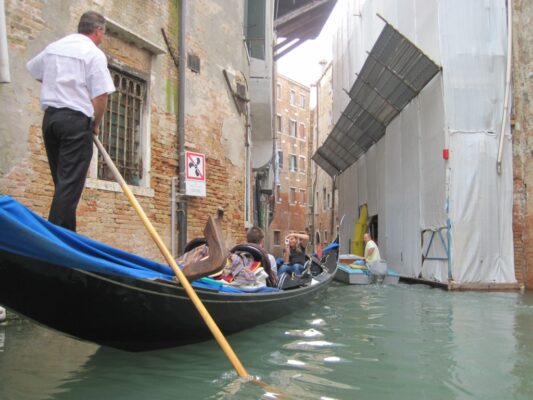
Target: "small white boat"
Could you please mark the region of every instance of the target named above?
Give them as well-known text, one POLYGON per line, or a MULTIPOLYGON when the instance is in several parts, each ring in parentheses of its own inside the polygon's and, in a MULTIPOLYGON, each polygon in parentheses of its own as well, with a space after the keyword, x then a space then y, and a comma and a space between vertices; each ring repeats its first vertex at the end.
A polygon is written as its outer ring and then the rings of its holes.
POLYGON ((389 269, 385 261, 379 261, 379 269, 386 271, 384 275, 378 275, 371 273, 372 269, 368 269, 366 265, 358 265, 357 261, 363 259, 363 257, 350 254, 346 254, 342 255, 339 255, 338 267, 334 279, 343 283, 363 285, 374 283, 393 284, 398 284, 400 276, 396 271, 389 269))

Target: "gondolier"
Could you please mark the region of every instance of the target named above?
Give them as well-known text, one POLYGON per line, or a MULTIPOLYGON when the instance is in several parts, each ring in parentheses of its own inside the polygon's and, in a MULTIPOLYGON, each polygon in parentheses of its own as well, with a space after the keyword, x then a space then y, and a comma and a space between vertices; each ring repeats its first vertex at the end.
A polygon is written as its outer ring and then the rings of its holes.
POLYGON ((78 33, 72 34, 52 43, 27 63, 27 69, 34 78, 42 83, 40 99, 41 107, 45 112, 42 125, 43 137, 55 189, 49 215, 49 221, 72 231, 76 231, 76 211, 92 156, 93 150, 92 134, 98 135, 99 127, 107 105, 108 94, 112 93, 115 89, 107 64, 106 55, 97 47, 102 43, 105 32, 105 18, 99 13, 88 11, 81 16, 78 27, 78 33))

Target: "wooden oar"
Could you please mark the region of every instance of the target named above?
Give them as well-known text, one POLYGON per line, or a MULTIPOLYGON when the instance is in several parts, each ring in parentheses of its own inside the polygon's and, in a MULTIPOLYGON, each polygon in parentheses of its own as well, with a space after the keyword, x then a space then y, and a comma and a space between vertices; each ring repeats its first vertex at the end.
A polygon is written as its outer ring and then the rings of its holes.
POLYGON ((120 185, 124 193, 141 219, 145 227, 160 250, 165 259, 176 275, 181 284, 198 311, 239 376, 251 380, 255 380, 247 372, 213 319, 181 270, 176 263, 170 252, 149 220, 128 186, 100 141, 97 136, 93 135, 94 141, 108 166, 111 170, 115 178, 120 185))

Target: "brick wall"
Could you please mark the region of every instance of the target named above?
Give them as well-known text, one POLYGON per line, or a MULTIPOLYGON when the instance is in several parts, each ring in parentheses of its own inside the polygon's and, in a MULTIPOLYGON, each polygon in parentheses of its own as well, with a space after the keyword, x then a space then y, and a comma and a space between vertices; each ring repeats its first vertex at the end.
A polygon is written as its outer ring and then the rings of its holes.
MULTIPOLYGON (((310 149, 308 144, 312 137, 310 113, 309 109, 310 93, 309 88, 281 75, 278 75, 276 88, 280 88, 280 94, 276 102, 276 115, 280 115, 282 119, 281 133, 278 129, 275 125, 278 147, 283 151, 283 166, 279 171, 280 197, 282 201, 275 204, 274 216, 269 231, 271 247, 270 252, 276 257, 281 257, 284 237, 291 232, 306 232, 309 200, 308 182, 310 149), (290 120, 296 121, 298 136, 300 123, 305 125, 306 139, 290 137, 289 132, 290 120), (298 172, 290 171, 289 155, 296 155, 298 162, 298 172), (289 188, 296 188, 296 204, 289 204, 289 188), (292 89, 296 94, 296 105, 290 105, 290 93, 292 89), (274 231, 280 231, 281 243, 276 244, 273 237, 274 231), (298 97, 301 93, 305 96, 305 108, 300 107, 298 97), (305 171, 301 172, 300 156, 305 156, 305 171), (300 191, 305 189, 305 202, 301 203, 300 191)), ((276 124, 279 119, 275 118, 276 124)))
MULTIPOLYGON (((321 244, 324 246, 330 243, 336 236, 337 225, 339 224, 338 215, 338 197, 333 195, 333 179, 323 170, 316 165, 317 169, 314 176, 315 184, 314 232, 320 234, 321 244), (324 190, 325 189, 326 197, 324 200, 324 190), (330 199, 329 204, 327 200, 328 195, 330 199)), ((331 64, 324 66, 324 71, 317 84, 318 107, 317 111, 318 143, 313 143, 314 147, 313 153, 321 146, 330 133, 333 128, 332 113, 333 102, 332 87, 332 69, 331 64)))
POLYGON ((515 253, 515 266, 517 280, 524 283, 528 289, 533 289, 533 204, 531 200, 533 193, 533 107, 531 101, 531 97, 533 93, 533 81, 531 75, 533 68, 533 52, 531 45, 533 38, 533 30, 530 22, 533 17, 533 2, 524 0, 514 0, 513 19, 513 97, 512 101, 513 143, 514 200, 513 217, 513 229, 515 253))
MULTIPOLYGON (((45 218, 54 192, 41 135, 42 112, 39 106, 40 85, 33 81, 25 69, 25 62, 52 41, 75 31, 80 14, 91 8, 162 48, 166 48, 161 32, 163 27, 173 43, 177 44, 178 17, 177 2, 114 1, 26 2, 6 0, 6 9, 8 37, 13 83, 0 86, 0 96, 3 106, 0 110, 0 120, 4 121, 0 129, 0 193, 14 197, 45 218)), ((244 241, 244 161, 227 158, 228 148, 237 149, 236 154, 244 154, 244 120, 234 109, 221 72, 197 74, 187 71, 188 88, 186 110, 186 148, 206 153, 207 175, 207 198, 190 198, 188 205, 188 239, 201 236, 207 217, 221 207, 225 209, 224 233, 229 245, 244 241), (243 129, 226 138, 223 134, 224 123, 230 118, 240 121, 243 129)), ((177 71, 169 54, 154 55, 111 34, 101 48, 124 66, 149 74, 149 128, 150 163, 145 167, 150 175, 147 187, 136 191, 138 200, 166 244, 170 247, 170 206, 172 177, 178 176, 177 109, 177 71)), ((78 209, 78 232, 108 244, 160 261, 162 257, 124 195, 116 190, 104 189, 110 185, 97 182, 85 188, 78 209)), ((242 54, 224 53, 238 60, 221 60, 212 50, 218 44, 200 40, 198 35, 189 35, 187 46, 201 56, 205 73, 221 64, 231 66, 238 70, 245 64, 242 42, 242 5, 237 1, 238 6, 229 9, 241 20, 227 20, 226 30, 230 27, 235 33, 234 47, 240 49, 242 54)), ((215 18, 212 1, 199 1, 191 5, 188 23, 199 29, 210 29, 209 35, 219 36, 219 41, 227 41, 229 36, 218 33, 210 19, 215 18)), ((93 166, 89 177, 96 172, 93 166)), ((231 16, 218 15, 223 19, 231 16)))

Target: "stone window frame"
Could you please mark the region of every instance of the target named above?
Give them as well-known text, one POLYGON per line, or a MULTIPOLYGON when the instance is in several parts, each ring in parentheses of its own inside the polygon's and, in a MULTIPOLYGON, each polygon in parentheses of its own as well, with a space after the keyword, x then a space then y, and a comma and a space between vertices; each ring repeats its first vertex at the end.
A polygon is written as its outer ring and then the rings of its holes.
POLYGON ((305 141, 307 138, 307 128, 305 124, 306 123, 300 122, 298 124, 297 134, 297 138, 303 141, 305 141), (301 130, 303 127, 303 135, 301 135, 301 130))
POLYGON ((278 247, 281 246, 281 231, 279 230, 274 230, 273 233, 273 245, 278 247))
POLYGON ((296 91, 291 89, 289 93, 289 102, 291 106, 296 106, 296 101, 297 103, 296 96, 296 91))
POLYGON ((304 189, 299 189, 300 199, 300 203, 299 203, 301 207, 305 207, 306 205, 306 190, 304 189))
POLYGON ((291 118, 289 120, 288 132, 290 137, 297 138, 298 138, 298 122, 295 120, 291 118))
POLYGON ((296 195, 296 187, 289 187, 288 200, 288 204, 291 205, 295 205, 297 204, 296 195))
POLYGON ((301 109, 305 109, 305 106, 306 98, 305 94, 301 93, 299 93, 298 98, 298 104, 301 109))
MULTIPOLYGON (((106 17, 106 31, 124 42, 133 44, 137 48, 145 50, 151 55, 152 59, 151 67, 149 72, 145 73, 138 71, 106 54, 108 58, 108 64, 133 76, 146 81, 146 94, 145 109, 143 112, 143 130, 141 135, 142 141, 141 146, 142 150, 143 170, 140 186, 129 186, 133 194, 148 197, 154 197, 155 193, 154 189, 150 187, 151 144, 151 132, 150 128, 152 96, 151 86, 154 63, 153 63, 155 56, 168 53, 163 47, 157 44, 116 22, 106 17)), ((116 182, 97 179, 98 157, 98 152, 95 145, 91 163, 85 185, 87 187, 107 191, 118 192, 122 192, 120 185, 116 182)))
POLYGON ((281 189, 281 184, 277 184, 276 187, 276 191, 275 195, 276 199, 276 203, 280 204, 281 202, 282 204, 281 189))
POLYGON ((289 171, 292 172, 298 172, 298 156, 295 154, 293 154, 289 153, 289 171))
POLYGON ((277 132, 281 133, 283 128, 283 118, 281 114, 277 114, 276 117, 276 126, 277 132))
MULTIPOLYGON (((145 96, 141 118, 140 149, 140 155, 142 166, 142 173, 139 185, 134 185, 128 184, 133 193, 141 196, 154 197, 154 189, 150 187, 150 181, 151 149, 149 144, 151 135, 150 124, 151 114, 150 110, 151 98, 150 74, 144 73, 122 63, 116 60, 112 56, 108 56, 108 66, 118 72, 124 75, 130 75, 135 78, 144 81, 146 85, 145 90, 145 96)), ((122 191, 119 184, 113 180, 104 180, 98 178, 98 164, 99 160, 97 148, 95 147, 87 180, 86 186, 102 190, 118 192, 122 191)))
POLYGON ((299 166, 298 170, 300 173, 305 175, 307 170, 307 165, 306 160, 307 162, 307 157, 302 155, 299 155, 298 160, 299 166), (303 165, 303 168, 299 168, 301 167, 301 165, 303 165), (302 164, 302 160, 303 160, 303 164, 302 164))

